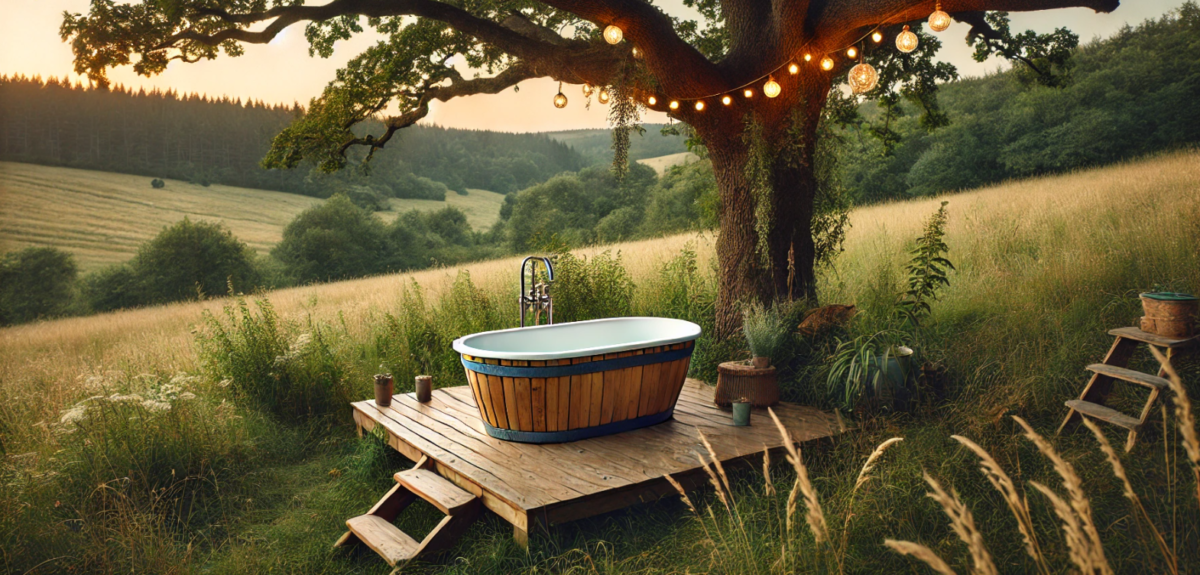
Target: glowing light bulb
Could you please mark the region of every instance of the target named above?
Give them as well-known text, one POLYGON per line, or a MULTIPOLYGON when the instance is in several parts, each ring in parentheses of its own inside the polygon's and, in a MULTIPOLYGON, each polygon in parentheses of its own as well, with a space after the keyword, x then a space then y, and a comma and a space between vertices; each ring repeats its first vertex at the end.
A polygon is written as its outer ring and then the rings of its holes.
POLYGON ((799 67, 796 63, 791 63, 788 68, 789 73, 793 74, 793 75, 798 73, 799 71, 799 67))
POLYGON ((855 47, 851 46, 851 47, 847 49, 846 53, 847 57, 853 59, 858 56, 858 51, 855 47))
POLYGON ((754 93, 752 89, 748 88, 747 88, 743 90, 743 94, 745 98, 749 98, 753 97, 754 93))
POLYGON ((594 91, 594 87, 589 83, 585 83, 582 88, 583 95, 586 97, 590 97, 594 91))
POLYGON ((876 31, 874 32, 873 32, 871 37, 874 42, 876 43, 880 43, 883 39, 883 35, 880 31, 876 31))
POLYGON ((834 62, 832 58, 826 55, 820 62, 820 66, 823 70, 828 71, 832 70, 834 67, 834 62))
POLYGON ((936 32, 940 32, 945 30, 951 25, 951 19, 950 15, 942 10, 939 2, 937 2, 935 6, 935 11, 929 16, 928 23, 931 29, 936 32))
POLYGON ((905 53, 910 53, 918 47, 918 38, 916 34, 911 31, 909 26, 905 25, 902 32, 896 37, 896 45, 898 50, 905 53))
POLYGON ((555 95, 553 101, 555 108, 565 108, 568 102, 567 98, 561 91, 555 95))
POLYGON ((654 96, 649 96, 647 100, 648 105, 653 106, 657 104, 657 98, 654 96))
POLYGON ((668 107, 672 110, 677 110, 679 107, 679 102, 674 100, 672 100, 668 105, 668 107))
POLYGON ((615 25, 609 25, 604 29, 603 34, 604 39, 610 44, 616 45, 623 40, 623 31, 615 25))
POLYGON ((636 46, 632 48, 632 56, 636 59, 642 59, 643 55, 643 54, 636 46))
POLYGON ((597 99, 600 104, 607 104, 610 99, 609 93, 606 88, 601 88, 597 96, 597 99))
POLYGON ((697 101, 694 106, 696 111, 702 111, 705 109, 705 105, 704 101, 697 101))
POLYGON ((733 101, 730 95, 724 95, 721 100, 723 104, 727 106, 731 105, 732 101, 733 101))
POLYGON ((781 86, 775 81, 773 77, 769 77, 768 81, 763 85, 763 93, 769 98, 776 98, 781 92, 781 86))
POLYGON ((864 63, 860 63, 852 68, 848 75, 848 82, 854 94, 861 94, 870 91, 876 86, 878 78, 878 73, 870 64, 864 63))
POLYGON ((812 55, 808 53, 807 52, 804 56, 804 60, 809 63, 812 59, 812 55))

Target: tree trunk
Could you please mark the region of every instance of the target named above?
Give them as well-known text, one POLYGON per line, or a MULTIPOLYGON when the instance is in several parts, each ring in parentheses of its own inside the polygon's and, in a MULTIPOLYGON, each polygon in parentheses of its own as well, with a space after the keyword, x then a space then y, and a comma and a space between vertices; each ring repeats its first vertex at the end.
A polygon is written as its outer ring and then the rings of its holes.
POLYGON ((719 222, 720 230, 716 246, 720 272, 716 314, 717 337, 729 337, 741 328, 741 306, 748 301, 772 302, 815 297, 814 244, 811 228, 817 185, 813 163, 818 124, 829 87, 828 78, 815 76, 788 83, 794 90, 771 100, 759 95, 749 100, 739 98, 740 113, 713 114, 718 118, 711 122, 695 122, 693 126, 704 140, 711 158, 720 196, 719 222), (745 135, 751 114, 762 125, 761 134, 770 158, 768 165, 772 211, 765 244, 765 254, 761 253, 756 211, 756 196, 748 167, 753 153, 745 135), (789 266, 789 251, 794 254, 789 266))

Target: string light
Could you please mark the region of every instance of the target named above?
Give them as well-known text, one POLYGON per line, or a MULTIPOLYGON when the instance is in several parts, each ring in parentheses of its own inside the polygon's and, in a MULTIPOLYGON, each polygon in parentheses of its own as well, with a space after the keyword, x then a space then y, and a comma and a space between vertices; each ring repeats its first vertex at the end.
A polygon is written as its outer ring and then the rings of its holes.
POLYGON ((723 104, 727 106, 731 105, 732 101, 733 101, 732 97, 728 95, 724 95, 721 100, 723 104))
POLYGON ((610 99, 609 93, 606 88, 601 88, 597 96, 597 99, 600 104, 607 104, 610 99))
POLYGON ((657 98, 653 95, 648 97, 647 101, 648 105, 653 106, 657 104, 657 98))
POLYGON ((823 70, 828 71, 832 70, 834 67, 834 62, 832 58, 826 55, 820 62, 820 66, 823 70))
POLYGON ((804 61, 809 62, 812 60, 812 55, 808 53, 806 53, 803 58, 804 58, 804 61))
POLYGON ((935 7, 935 11, 929 16, 928 23, 931 29, 936 32, 941 32, 947 29, 951 23, 951 16, 941 9, 940 1, 937 1, 935 7))
POLYGON ((794 75, 798 73, 799 71, 799 67, 796 63, 791 63, 788 68, 789 73, 793 74, 794 75))
POLYGON ((781 87, 774 79, 772 75, 763 86, 763 93, 769 98, 776 98, 781 92, 781 87))
POLYGON ((897 49, 904 53, 910 53, 918 47, 918 36, 910 30, 909 26, 905 25, 902 32, 897 36, 896 41, 897 49))
POLYGON ((876 86, 878 79, 878 72, 869 64, 861 62, 850 70, 848 77, 848 82, 853 93, 860 94, 870 91, 876 86))
POLYGON ((590 97, 594 91, 594 87, 589 83, 585 83, 582 88, 583 95, 586 97, 590 97))
POLYGON ((668 107, 672 110, 677 110, 679 107, 679 102, 675 100, 673 100, 669 103, 668 107))
POLYGON ((700 100, 696 102, 694 107, 696 111, 703 111, 705 108, 705 104, 703 100, 700 100))
POLYGON ((632 56, 636 59, 642 59, 643 55, 641 51, 635 46, 632 49, 632 56))
POLYGON ((623 38, 623 31, 615 25, 609 25, 604 29, 603 34, 604 39, 610 44, 614 45, 620 43, 623 38))
POLYGON ((562 92, 562 84, 560 81, 558 93, 553 97, 553 103, 555 107, 560 109, 566 107, 568 100, 566 96, 562 92))
POLYGON ((858 54, 858 49, 852 46, 847 49, 846 53, 847 57, 852 59, 857 58, 858 54))
POLYGON ((876 43, 880 43, 883 39, 883 35, 880 31, 876 30, 876 31, 872 33, 872 40, 876 43))
POLYGON ((745 98, 752 98, 754 94, 754 91, 750 88, 746 88, 743 90, 743 94, 745 98))

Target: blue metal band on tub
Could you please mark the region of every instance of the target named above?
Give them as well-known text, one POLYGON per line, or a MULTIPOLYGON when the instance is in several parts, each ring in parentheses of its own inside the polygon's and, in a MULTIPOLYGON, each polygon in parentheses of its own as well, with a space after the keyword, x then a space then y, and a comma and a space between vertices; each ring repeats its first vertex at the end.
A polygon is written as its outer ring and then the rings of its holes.
POLYGON ((468 369, 481 374, 505 377, 536 378, 571 376, 628 368, 672 361, 690 357, 695 345, 677 350, 672 350, 651 354, 635 355, 626 357, 568 365, 546 366, 540 367, 508 366, 480 363, 462 358, 462 364, 468 369))
POLYGON ((495 427, 483 421, 486 430, 489 435, 502 440, 525 443, 558 443, 569 442, 628 431, 661 423, 671 418, 673 414, 673 407, 663 412, 617 422, 596 426, 564 431, 550 432, 536 432, 512 430, 495 427))

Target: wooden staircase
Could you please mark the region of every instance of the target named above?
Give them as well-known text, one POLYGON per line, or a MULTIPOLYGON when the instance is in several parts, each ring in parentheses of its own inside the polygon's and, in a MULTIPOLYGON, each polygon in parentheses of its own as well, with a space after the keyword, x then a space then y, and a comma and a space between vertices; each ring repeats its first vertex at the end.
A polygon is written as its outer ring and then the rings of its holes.
POLYGON ((1152 414, 1152 409, 1160 394, 1169 389, 1169 383, 1165 378, 1165 370, 1160 368, 1157 376, 1128 369, 1127 365, 1139 345, 1146 344, 1165 349, 1165 355, 1169 360, 1180 351, 1195 344, 1198 338, 1178 339, 1167 338, 1146 332, 1134 327, 1112 329, 1109 333, 1116 338, 1103 362, 1087 366, 1087 370, 1094 373, 1078 399, 1069 400, 1064 403, 1070 410, 1059 429, 1058 433, 1079 422, 1078 417, 1086 416, 1112 424, 1129 430, 1125 451, 1130 451, 1136 441, 1138 432, 1152 414), (1116 381, 1134 384, 1148 389, 1148 397, 1139 417, 1133 417, 1104 405, 1116 381))
POLYGON ((431 555, 448 549, 478 517, 481 505, 477 497, 453 484, 429 469, 430 461, 423 456, 413 468, 395 474, 396 485, 365 514, 349 519, 346 523, 349 530, 333 545, 340 547, 362 542, 382 557, 392 567, 423 556, 431 555), (420 542, 393 525, 394 518, 418 497, 425 499, 447 516, 420 542))

